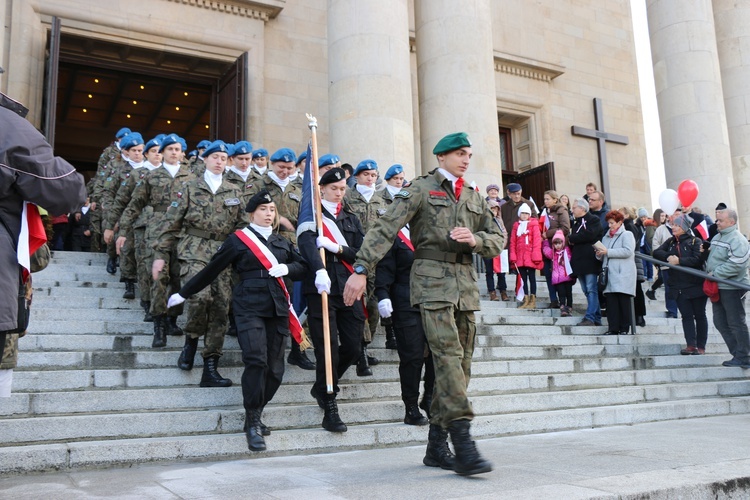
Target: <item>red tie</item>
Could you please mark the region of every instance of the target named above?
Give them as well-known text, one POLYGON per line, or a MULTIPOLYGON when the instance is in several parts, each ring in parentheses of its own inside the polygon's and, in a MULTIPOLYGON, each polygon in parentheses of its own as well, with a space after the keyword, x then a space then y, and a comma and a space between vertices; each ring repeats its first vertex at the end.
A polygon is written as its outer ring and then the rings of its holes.
POLYGON ((464 181, 463 177, 461 177, 456 180, 455 185, 455 196, 457 202, 459 200, 462 189, 464 182, 464 181))
POLYGON ((338 216, 341 210, 342 206, 342 204, 340 203, 336 205, 335 217, 339 217, 338 216))

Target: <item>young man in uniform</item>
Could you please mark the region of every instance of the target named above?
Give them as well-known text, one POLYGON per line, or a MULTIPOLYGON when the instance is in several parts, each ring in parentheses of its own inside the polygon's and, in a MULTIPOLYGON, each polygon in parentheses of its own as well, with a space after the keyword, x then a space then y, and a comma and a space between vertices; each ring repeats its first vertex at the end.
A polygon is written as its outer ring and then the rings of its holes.
POLYGON ((476 329, 474 311, 479 310, 479 294, 476 284, 477 275, 473 267, 472 253, 478 253, 484 257, 494 257, 500 254, 505 242, 482 195, 470 188, 464 188, 464 175, 469 166, 472 154, 470 141, 465 133, 453 133, 442 138, 433 149, 440 167, 428 175, 416 179, 409 188, 397 194, 387 213, 377 221, 368 233, 360 250, 344 292, 344 304, 351 304, 360 299, 366 290, 368 274, 373 272, 377 263, 391 247, 401 228, 410 223, 411 240, 416 250, 411 275, 411 304, 419 307, 425 333, 435 362, 436 386, 431 411, 431 422, 425 464, 451 468, 463 476, 492 471, 492 465, 480 456, 469 432, 474 414, 467 395, 476 329), (451 463, 446 441, 449 432, 456 452, 455 463, 451 463))
POLYGON ((260 179, 266 172, 268 168, 268 151, 263 148, 259 148, 254 150, 252 154, 252 170, 251 170, 253 179, 256 180, 260 179))

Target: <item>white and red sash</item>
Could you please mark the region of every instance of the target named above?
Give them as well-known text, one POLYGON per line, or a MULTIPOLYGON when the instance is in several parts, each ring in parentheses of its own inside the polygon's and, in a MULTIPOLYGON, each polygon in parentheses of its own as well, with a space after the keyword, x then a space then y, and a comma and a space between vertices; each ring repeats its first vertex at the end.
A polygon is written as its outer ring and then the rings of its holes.
MULTIPOLYGON (((264 267, 267 270, 278 264, 278 261, 271 251, 258 238, 249 228, 235 231, 235 235, 245 244, 264 267)), ((297 343, 301 345, 303 341, 303 333, 304 331, 291 302, 289 294, 283 278, 275 278, 281 287, 286 297, 289 309, 289 326, 291 334, 297 343)))
POLYGON ((413 244, 410 238, 410 231, 406 226, 399 231, 398 236, 401 241, 413 252, 415 251, 413 244))
MULTIPOLYGON (((325 216, 322 217, 323 225, 323 235, 327 237, 341 246, 344 247, 349 246, 344 236, 336 224, 335 221, 325 216)), ((339 258, 339 262, 352 274, 354 274, 353 265, 339 258)), ((365 295, 363 293, 362 302, 365 318, 369 320, 369 314, 367 310, 365 295)))

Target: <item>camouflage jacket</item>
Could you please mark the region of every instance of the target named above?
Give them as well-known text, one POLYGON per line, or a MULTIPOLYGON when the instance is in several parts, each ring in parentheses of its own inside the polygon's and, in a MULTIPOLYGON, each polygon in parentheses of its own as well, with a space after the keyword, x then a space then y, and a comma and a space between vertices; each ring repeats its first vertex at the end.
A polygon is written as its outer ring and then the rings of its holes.
MULTIPOLYGON (((149 169, 144 167, 137 169, 131 169, 131 171, 120 174, 120 185, 113 203, 107 213, 107 217, 104 225, 104 229, 113 229, 118 223, 124 211, 128 205, 131 199, 137 183, 143 180, 150 171, 149 169)), ((133 227, 145 227, 147 220, 153 212, 153 209, 145 206, 140 215, 133 225, 133 227)))
POLYGON ((237 173, 231 170, 225 170, 224 179, 234 185, 241 193, 241 199, 243 203, 243 207, 245 207, 254 193, 253 189, 255 181, 251 175, 248 175, 247 180, 245 180, 237 173))
POLYGON ((97 165, 97 172, 101 170, 106 165, 112 161, 116 158, 120 157, 121 154, 119 149, 113 141, 112 143, 104 149, 99 158, 97 165))
POLYGON ((7 334, 5 337, 5 344, 2 353, 2 358, 0 361, 0 370, 14 369, 17 365, 18 351, 18 344, 19 334, 7 334))
POLYGON ((250 221, 240 198, 241 194, 235 186, 224 180, 214 195, 202 176, 187 183, 181 196, 172 202, 157 231, 153 246, 155 251, 154 259, 164 259, 176 243, 179 260, 200 261, 207 264, 226 238, 236 230, 248 226, 250 221))
POLYGON ((267 189, 271 197, 275 202, 279 216, 286 217, 295 228, 295 231, 290 231, 280 227, 278 233, 294 244, 297 242, 296 231, 300 204, 302 196, 301 188, 290 181, 283 192, 281 187, 266 174, 252 185, 251 192, 251 196, 263 189, 267 189))
POLYGON ((375 221, 384 214, 386 213, 387 205, 381 196, 377 193, 373 194, 369 202, 364 197, 355 187, 348 188, 344 197, 344 201, 347 205, 357 217, 366 233, 373 227, 375 221))
POLYGON ((477 275, 471 259, 472 251, 488 258, 498 256, 504 247, 505 241, 483 197, 473 189, 464 189, 457 203, 455 198, 451 182, 436 170, 430 174, 418 178, 407 188, 397 194, 385 215, 380 218, 367 233, 364 241, 357 255, 356 263, 365 266, 369 274, 373 272, 377 263, 391 248, 399 230, 408 223, 410 227, 411 240, 416 250, 415 257, 410 276, 412 305, 451 304, 464 311, 479 310, 479 293, 476 284, 477 275), (449 233, 454 227, 467 227, 473 232, 477 244, 473 249, 467 243, 458 243, 450 238, 449 233))
POLYGON ((148 205, 152 208, 153 218, 147 223, 154 228, 158 225, 172 202, 180 197, 184 191, 185 185, 196 177, 186 169, 181 166, 174 178, 163 166, 147 173, 145 177, 137 182, 130 200, 120 219, 120 229, 123 233, 131 231, 140 215, 148 205))
POLYGON ((124 173, 129 172, 132 168, 129 163, 121 158, 117 158, 108 164, 106 172, 107 176, 100 179, 96 195, 100 206, 105 211, 109 211, 112 207, 124 173))

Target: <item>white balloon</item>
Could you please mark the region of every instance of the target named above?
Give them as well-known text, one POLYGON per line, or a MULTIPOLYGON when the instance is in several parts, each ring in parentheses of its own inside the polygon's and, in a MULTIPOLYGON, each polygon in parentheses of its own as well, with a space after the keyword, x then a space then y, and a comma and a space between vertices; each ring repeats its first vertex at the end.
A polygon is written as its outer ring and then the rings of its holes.
POLYGON ((671 216, 676 211, 680 204, 678 194, 675 190, 671 189, 665 189, 659 196, 659 202, 660 208, 668 215, 666 216, 671 216))

